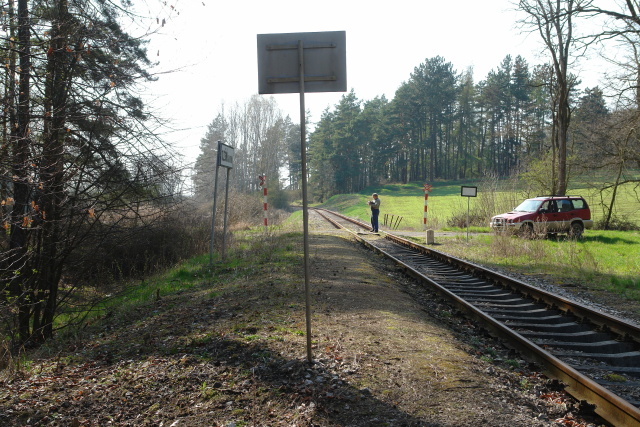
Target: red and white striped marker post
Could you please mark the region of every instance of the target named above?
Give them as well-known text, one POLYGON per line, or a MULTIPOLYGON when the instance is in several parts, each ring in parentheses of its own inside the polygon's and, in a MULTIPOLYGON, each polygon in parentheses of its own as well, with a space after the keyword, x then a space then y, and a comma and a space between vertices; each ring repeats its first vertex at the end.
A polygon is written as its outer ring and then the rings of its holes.
POLYGON ((263 221, 264 229, 265 233, 267 231, 268 223, 268 211, 267 194, 266 175, 262 175, 258 177, 260 180, 260 185, 263 189, 263 207, 264 217, 263 221))
POLYGON ((424 184, 424 210, 423 227, 423 231, 426 231, 427 227, 427 222, 428 202, 428 196, 430 191, 432 190, 432 186, 428 184, 424 184))

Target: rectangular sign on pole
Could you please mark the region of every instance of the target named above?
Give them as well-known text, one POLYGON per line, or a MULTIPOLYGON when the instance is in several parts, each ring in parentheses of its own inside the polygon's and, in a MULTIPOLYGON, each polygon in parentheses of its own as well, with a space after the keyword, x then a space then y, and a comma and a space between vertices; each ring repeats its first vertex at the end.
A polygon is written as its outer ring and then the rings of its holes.
POLYGON ((307 361, 312 364, 311 317, 309 254, 308 200, 307 191, 305 96, 305 92, 346 92, 346 33, 342 31, 330 32, 267 34, 257 35, 259 94, 299 93, 300 99, 301 178, 302 182, 304 256, 305 298, 307 349, 307 361))
POLYGON ((467 242, 469 238, 469 225, 470 198, 473 197, 477 197, 477 187, 473 186, 462 186, 461 189, 461 196, 463 197, 467 197, 468 203, 467 219, 466 223, 467 227, 467 242))
POLYGON ((222 143, 218 140, 218 157, 217 166, 225 167, 230 169, 234 167, 233 166, 234 148, 228 145, 222 143))
POLYGON ((300 89, 298 43, 302 41, 304 52, 304 91, 308 93, 313 92, 343 92, 347 91, 346 66, 346 31, 341 31, 327 32, 261 34, 257 35, 258 71, 258 94, 299 93, 300 89))
POLYGON ((464 197, 477 197, 477 187, 466 186, 462 186, 461 189, 461 196, 464 197))

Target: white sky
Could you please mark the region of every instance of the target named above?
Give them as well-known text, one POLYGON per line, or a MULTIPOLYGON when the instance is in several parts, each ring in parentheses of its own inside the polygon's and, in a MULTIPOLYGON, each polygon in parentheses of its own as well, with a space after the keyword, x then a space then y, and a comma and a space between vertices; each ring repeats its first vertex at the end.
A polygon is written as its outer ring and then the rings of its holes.
MULTIPOLYGON (((243 103, 258 92, 256 39, 258 34, 330 31, 345 31, 347 47, 347 85, 361 101, 384 95, 391 100, 402 82, 408 80, 415 67, 432 57, 441 56, 460 73, 472 65, 476 82, 485 79, 488 72, 498 67, 506 55, 522 55, 532 66, 543 62, 536 54, 542 49, 537 34, 525 35, 516 28, 517 15, 509 0, 398 0, 385 2, 366 0, 325 0, 319 1, 297 0, 167 0, 167 6, 156 16, 167 21, 160 36, 155 36, 149 48, 150 59, 160 61, 160 70, 182 69, 176 73, 160 75, 160 81, 152 84, 150 90, 162 115, 184 130, 168 137, 172 144, 192 162, 199 153, 199 144, 206 131, 206 127, 220 111, 221 104, 243 103)), ((333 108, 345 93, 310 93, 305 95, 305 106, 312 114, 311 128, 327 107, 333 108)), ((294 94, 273 95, 281 108, 295 123, 299 123, 299 95, 294 94)), ((588 86, 599 84, 595 81, 588 86)))

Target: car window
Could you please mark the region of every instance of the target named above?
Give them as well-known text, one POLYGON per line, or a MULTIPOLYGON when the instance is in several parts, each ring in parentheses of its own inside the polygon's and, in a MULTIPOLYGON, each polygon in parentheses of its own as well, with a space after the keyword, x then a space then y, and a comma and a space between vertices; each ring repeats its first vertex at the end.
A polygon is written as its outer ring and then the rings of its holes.
POLYGON ((588 206, 586 206, 586 202, 582 199, 574 199, 573 202, 574 208, 577 209, 584 209, 588 206))
POLYGON ((546 201, 542 203, 539 210, 541 212, 548 212, 550 207, 549 206, 549 201, 546 201))
POLYGON ((528 199, 523 202, 517 207, 514 210, 514 212, 536 212, 542 201, 538 200, 528 199))
POLYGON ((559 208, 559 212, 567 212, 573 210, 573 208, 572 204, 570 200, 559 200, 558 202, 559 208))
POLYGON ((556 203, 552 200, 548 200, 548 201, 543 202, 539 210, 540 213, 553 213, 557 211, 556 207, 556 203))

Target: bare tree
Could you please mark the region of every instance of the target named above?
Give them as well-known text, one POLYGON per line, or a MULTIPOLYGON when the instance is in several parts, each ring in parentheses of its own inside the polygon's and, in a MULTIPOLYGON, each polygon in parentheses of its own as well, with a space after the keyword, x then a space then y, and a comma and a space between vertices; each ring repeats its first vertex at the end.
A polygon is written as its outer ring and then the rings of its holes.
POLYGON ((210 198, 213 194, 211 190, 215 169, 215 150, 218 139, 235 147, 232 188, 242 192, 258 190, 258 175, 267 174, 270 189, 280 188, 280 169, 286 166, 288 154, 289 134, 296 130, 291 121, 286 119, 273 97, 266 98, 255 95, 242 104, 236 103, 230 107, 222 106, 220 112, 209 126, 206 135, 202 138, 200 147, 201 152, 196 161, 194 179, 197 197, 210 198))
POLYGON ((600 225, 603 229, 609 229, 618 218, 614 218, 620 189, 626 185, 640 185, 640 180, 635 172, 640 158, 640 136, 637 131, 638 116, 635 110, 618 110, 610 115, 605 123, 600 123, 598 130, 592 132, 591 138, 597 141, 597 144, 591 144, 592 150, 586 153, 585 158, 592 174, 596 171, 604 171, 602 182, 598 184, 598 190, 603 211, 603 219, 600 225), (588 161, 589 157, 594 161, 588 161))
POLYGON ((554 194, 565 195, 567 188, 567 150, 568 132, 571 118, 570 97, 573 84, 569 69, 572 59, 572 49, 574 45, 574 24, 573 19, 576 11, 589 5, 592 1, 570 0, 520 0, 518 4, 520 9, 526 13, 527 17, 522 20, 523 24, 538 32, 550 57, 554 76, 553 95, 555 111, 553 118, 554 131, 552 133, 552 142, 557 151, 557 188, 552 189, 554 194))
POLYGON ((594 169, 607 171, 607 180, 599 187, 604 213, 603 228, 609 228, 613 222, 618 190, 622 185, 635 185, 637 190, 640 181, 631 171, 640 165, 640 136, 637 132, 640 122, 640 34, 640 2, 636 0, 626 0, 622 2, 608 3, 610 7, 606 9, 596 6, 595 2, 582 5, 578 10, 580 15, 589 19, 602 18, 605 24, 593 32, 584 36, 585 45, 590 46, 599 43, 602 47, 602 56, 613 66, 613 70, 606 73, 606 96, 612 100, 613 112, 604 125, 600 125, 592 134, 591 139, 597 141, 593 148, 593 158, 598 160, 590 163, 594 169))

